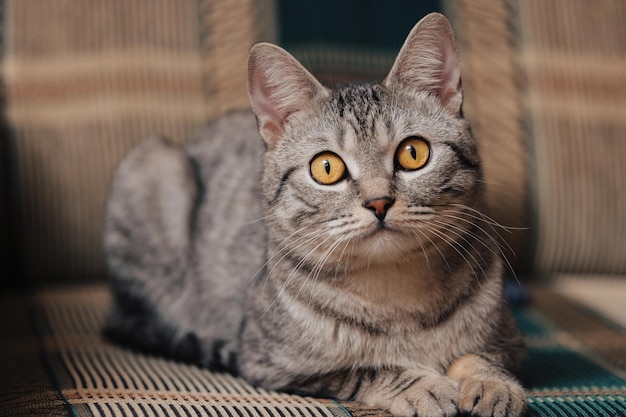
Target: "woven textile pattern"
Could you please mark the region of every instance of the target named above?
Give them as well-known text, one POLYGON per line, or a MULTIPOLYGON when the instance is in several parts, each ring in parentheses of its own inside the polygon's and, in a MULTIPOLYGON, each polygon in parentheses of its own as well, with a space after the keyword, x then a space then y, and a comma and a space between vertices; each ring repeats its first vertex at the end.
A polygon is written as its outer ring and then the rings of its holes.
POLYGON ((581 0, 543 1, 462 0, 446 2, 459 38, 467 113, 481 142, 490 208, 494 217, 504 225, 527 227, 526 231, 515 231, 511 242, 527 269, 548 273, 586 272, 623 274, 626 270, 626 168, 623 159, 626 153, 626 3, 620 0, 605 0, 592 3, 581 0))
POLYGON ((196 367, 172 362, 165 359, 135 353, 104 341, 100 334, 110 302, 110 295, 104 287, 41 292, 33 297, 25 304, 3 302, 4 313, 20 319, 2 346, 2 357, 11 356, 11 361, 3 364, 3 371, 0 415, 76 415, 80 416, 141 415, 168 416, 203 415, 269 415, 329 417, 346 414, 341 407, 332 403, 256 390, 241 380, 225 374, 214 374, 196 367), (31 383, 25 384, 16 392, 11 390, 11 385, 20 382, 25 383, 24 378, 32 379, 31 383), (27 328, 33 331, 29 338, 27 328))
POLYGON ((160 0, 81 2, 67 1, 7 0, 3 6, 5 39, 2 64, 2 75, 6 89, 6 120, 11 128, 11 137, 3 138, 13 160, 16 195, 10 196, 13 207, 16 245, 19 267, 31 284, 62 278, 66 281, 102 280, 104 273, 101 244, 102 216, 114 166, 130 148, 149 135, 160 134, 181 142, 207 121, 235 108, 247 107, 246 78, 246 61, 249 48, 256 39, 256 3, 248 0, 229 2, 190 0, 175 2, 160 0))
MULTIPOLYGON (((134 415, 175 416, 201 415, 248 416, 303 416, 382 415, 386 413, 350 403, 342 404, 327 400, 298 397, 255 389, 240 379, 132 351, 109 343, 99 335, 111 300, 107 287, 96 286, 70 289, 43 290, 25 297, 4 297, 0 302, 1 315, 13 318, 4 322, 0 332, 5 336, 0 344, 0 416, 36 415, 99 416, 134 415)), ((546 291, 534 291, 535 306, 518 309, 517 319, 527 338, 529 351, 522 378, 529 391, 529 415, 534 416, 599 416, 614 417, 626 412, 626 333, 623 329, 602 321, 562 297, 546 291)))

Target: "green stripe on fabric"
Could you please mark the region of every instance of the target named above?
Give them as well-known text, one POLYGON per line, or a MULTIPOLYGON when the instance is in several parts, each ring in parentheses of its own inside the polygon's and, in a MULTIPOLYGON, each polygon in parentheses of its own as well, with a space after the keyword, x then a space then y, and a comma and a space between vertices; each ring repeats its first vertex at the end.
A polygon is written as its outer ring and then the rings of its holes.
POLYGON ((536 389, 546 389, 563 387, 580 389, 586 387, 616 387, 626 386, 626 380, 604 368, 583 356, 562 346, 549 346, 547 347, 532 347, 528 348, 527 356, 521 378, 526 386, 536 389))
POLYGON ((520 330, 525 336, 530 337, 540 337, 548 335, 548 330, 545 326, 545 324, 540 321, 540 318, 534 316, 525 305, 522 307, 517 307, 513 309, 514 314, 516 322, 520 330))
POLYGON ((578 396, 558 397, 550 396, 541 398, 532 396, 529 398, 528 411, 528 416, 550 417, 560 417, 564 416, 583 417, 587 416, 592 417, 621 417, 626 416, 626 402, 622 399, 614 397, 611 398, 599 396, 578 396))
POLYGON ((352 415, 343 405, 338 402, 334 400, 331 402, 340 410, 346 414, 347 415, 345 416, 352 417, 352 415))
MULTIPOLYGON (((528 408, 528 416, 545 417, 626 417, 626 379, 618 370, 602 363, 600 352, 595 352, 581 340, 575 339, 574 334, 569 333, 557 323, 552 321, 550 314, 532 303, 515 309, 515 317, 520 328, 526 337, 527 345, 527 356, 520 376, 525 386, 529 391, 528 408)), ((569 300, 559 298, 553 300, 557 305, 551 304, 551 308, 561 311, 570 305, 569 300)), ((607 331, 620 331, 617 327, 607 331)))

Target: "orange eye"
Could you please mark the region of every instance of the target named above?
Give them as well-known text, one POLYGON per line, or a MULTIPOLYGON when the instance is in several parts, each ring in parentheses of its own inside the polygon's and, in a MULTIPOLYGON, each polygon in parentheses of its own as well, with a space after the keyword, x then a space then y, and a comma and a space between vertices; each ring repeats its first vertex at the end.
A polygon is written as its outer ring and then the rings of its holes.
POLYGON ((421 168, 428 162, 430 155, 430 147, 426 141, 418 137, 411 137, 404 140, 396 150, 396 163, 399 168, 406 171, 413 171, 421 168))
POLYGON ((346 170, 345 164, 340 157, 333 153, 325 152, 314 157, 310 164, 310 172, 313 179, 317 182, 323 185, 331 185, 336 183, 345 178, 346 170))

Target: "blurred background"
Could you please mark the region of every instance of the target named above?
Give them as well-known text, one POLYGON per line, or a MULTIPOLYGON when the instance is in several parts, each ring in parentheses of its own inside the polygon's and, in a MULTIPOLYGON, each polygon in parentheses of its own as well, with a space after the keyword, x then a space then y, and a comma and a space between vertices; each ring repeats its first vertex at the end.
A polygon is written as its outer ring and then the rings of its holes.
POLYGON ((452 22, 460 46, 465 97, 464 110, 481 145, 490 216, 511 229, 500 231, 512 249, 505 251, 521 280, 553 279, 565 276, 591 284, 626 274, 626 101, 626 4, 622 1, 462 0, 458 1, 370 0, 254 0, 133 0, 78 1, 65 0, 5 0, 0 3, 2 137, 0 143, 0 265, 4 289, 38 285, 100 282, 106 278, 101 247, 103 210, 113 169, 121 157, 144 137, 158 132, 180 143, 208 121, 235 109, 249 107, 246 91, 246 60, 249 47, 258 40, 280 43, 325 83, 382 79, 409 31, 420 18, 432 11, 444 12, 452 22))

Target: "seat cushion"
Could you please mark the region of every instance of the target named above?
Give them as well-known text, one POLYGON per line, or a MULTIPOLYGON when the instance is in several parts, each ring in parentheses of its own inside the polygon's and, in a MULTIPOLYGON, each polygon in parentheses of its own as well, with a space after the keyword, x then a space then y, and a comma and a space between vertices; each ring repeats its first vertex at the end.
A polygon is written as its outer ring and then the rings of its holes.
MULTIPOLYGON (((92 416, 141 415, 170 416, 207 415, 246 416, 335 416, 387 415, 381 411, 351 403, 341 403, 326 399, 305 398, 257 389, 238 378, 134 351, 111 343, 100 335, 111 301, 110 291, 103 285, 38 290, 34 292, 5 295, 0 300, 0 331, 3 336, 0 345, 0 415, 92 416)), ((623 415, 626 411, 626 334, 624 329, 557 293, 544 288, 532 289, 530 304, 515 308, 518 323, 526 335, 528 355, 521 379, 529 390, 528 410, 532 416, 574 416, 623 415)))

